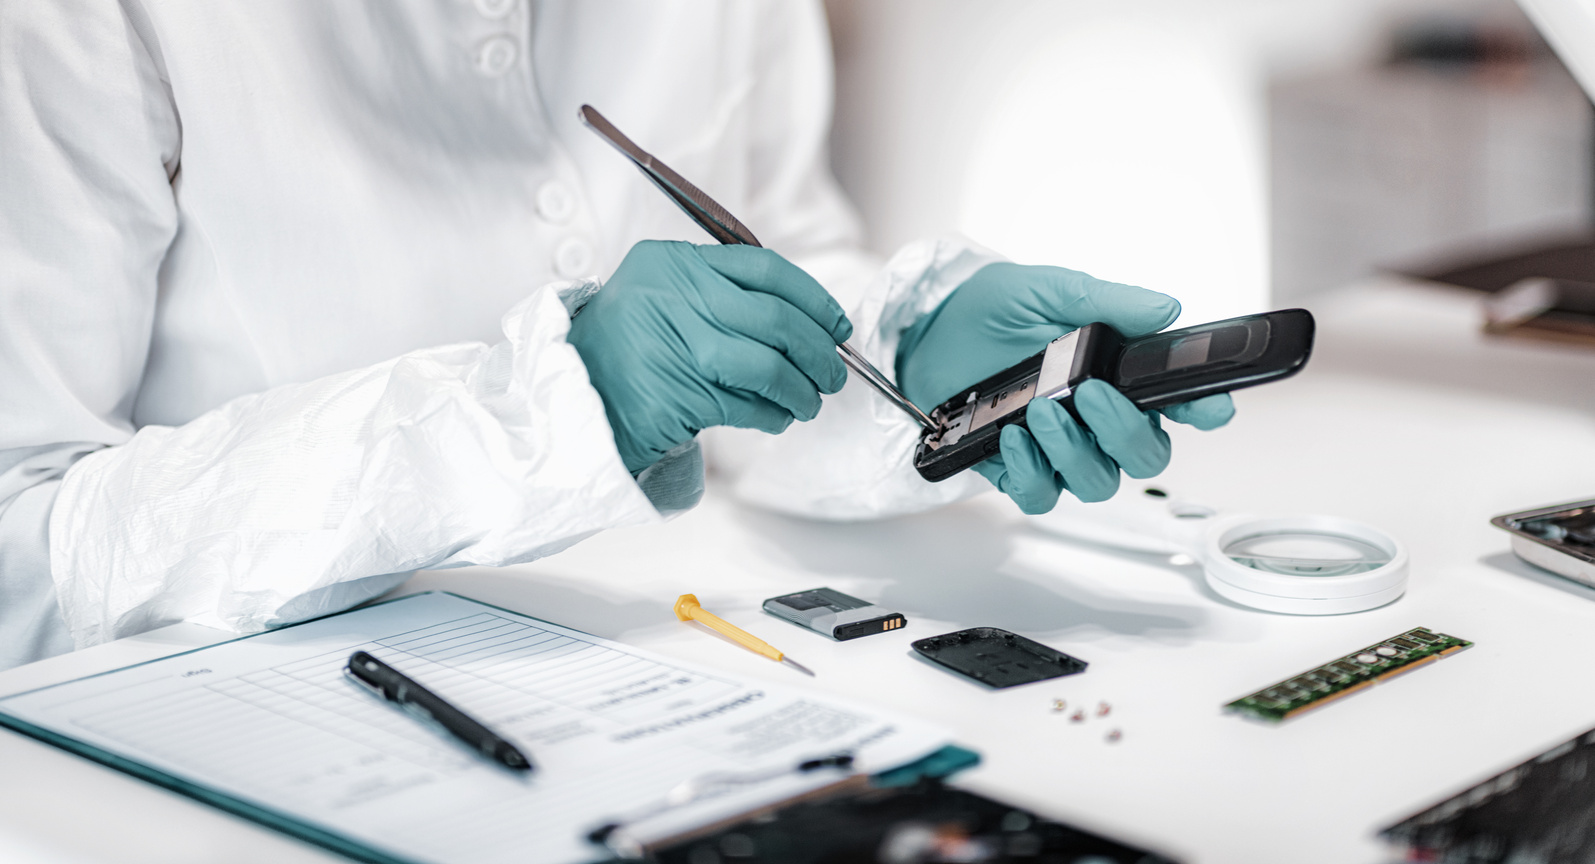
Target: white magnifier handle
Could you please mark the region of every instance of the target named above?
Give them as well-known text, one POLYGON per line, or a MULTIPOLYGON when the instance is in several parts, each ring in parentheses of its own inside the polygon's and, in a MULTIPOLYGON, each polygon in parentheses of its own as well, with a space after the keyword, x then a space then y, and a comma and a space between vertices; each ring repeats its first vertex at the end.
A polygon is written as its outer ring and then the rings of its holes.
POLYGON ((1159 486, 1124 487, 1115 497, 1105 502, 1083 503, 1065 496, 1050 513, 1029 517, 1031 524, 1046 532, 1089 544, 1138 553, 1199 555, 1206 531, 1219 514, 1211 507, 1171 496, 1159 486))
POLYGON ((1062 500, 1051 513, 1030 517, 1036 528, 1091 546, 1138 553, 1190 556, 1184 563, 1201 563, 1207 585, 1217 594, 1240 605, 1278 613, 1305 615, 1341 614, 1375 608, 1397 600, 1406 590, 1409 554, 1400 542, 1373 527, 1332 516, 1300 515, 1270 518, 1236 515, 1221 517, 1213 508, 1171 496, 1156 486, 1124 490, 1107 502, 1091 504, 1062 500))

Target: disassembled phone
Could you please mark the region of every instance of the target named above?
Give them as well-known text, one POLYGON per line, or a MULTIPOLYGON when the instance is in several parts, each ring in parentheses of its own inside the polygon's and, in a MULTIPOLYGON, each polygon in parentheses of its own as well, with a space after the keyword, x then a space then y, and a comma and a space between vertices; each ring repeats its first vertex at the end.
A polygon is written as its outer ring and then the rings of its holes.
POLYGON ((1174 864, 1174 859, 930 778, 905 785, 852 786, 833 795, 809 794, 746 819, 718 823, 707 831, 662 842, 662 848, 645 848, 646 860, 658 864, 701 864, 706 861, 785 862, 893 862, 897 864, 923 864, 958 861, 973 864, 1064 862, 1083 864, 1174 864))
POLYGON ((1581 583, 1595 587, 1595 500, 1586 500, 1496 516, 1491 520, 1492 524, 1509 532, 1514 553, 1524 560, 1581 583))
POLYGON ((1384 641, 1371 645, 1232 702, 1225 706, 1228 711, 1246 714, 1258 719, 1277 722, 1319 707, 1470 647, 1474 643, 1424 628, 1416 628, 1384 641))
POLYGON ((1381 832, 1382 838, 1396 845, 1402 861, 1463 862, 1470 864, 1514 864, 1518 862, 1569 863, 1595 861, 1595 772, 1589 769, 1595 761, 1595 730, 1590 730, 1473 786, 1381 832))
POLYGON ((945 668, 979 683, 999 689, 1083 672, 1089 666, 1086 662, 1023 636, 999 628, 977 627, 915 641, 911 647, 923 657, 945 668))
POLYGON ((762 603, 765 611, 782 619, 841 641, 902 628, 906 623, 906 618, 900 613, 894 612, 832 589, 823 587, 767 599, 762 603))
POLYGON ((1073 393, 1086 379, 1097 378, 1114 386, 1140 408, 1148 410, 1290 377, 1306 364, 1313 345, 1314 319, 1305 309, 1289 309, 1220 321, 1126 341, 1115 329, 1103 323, 1090 323, 1051 342, 1045 350, 952 396, 929 414, 934 424, 922 432, 915 456, 915 467, 926 480, 940 481, 998 453, 1001 428, 1011 424, 1025 425, 1025 407, 1036 397, 1052 398, 1074 414, 1073 393))

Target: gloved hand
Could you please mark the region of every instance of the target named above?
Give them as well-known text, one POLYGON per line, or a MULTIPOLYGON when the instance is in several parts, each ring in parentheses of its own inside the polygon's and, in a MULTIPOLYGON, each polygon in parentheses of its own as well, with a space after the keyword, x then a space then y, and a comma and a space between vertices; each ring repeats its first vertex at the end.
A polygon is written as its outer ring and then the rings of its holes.
MULTIPOLYGON (((904 334, 897 353, 898 380, 905 395, 927 412, 963 389, 1042 350, 1052 340, 1087 323, 1102 321, 1129 338, 1157 332, 1177 318, 1181 307, 1173 298, 1140 288, 1097 280, 1086 274, 1061 268, 1000 263, 986 265, 956 289, 940 306, 904 334)), ((1106 500, 1117 491, 1120 470, 1132 477, 1147 478, 1162 472, 1172 452, 1157 411, 1143 412, 1110 385, 1092 379, 1075 392, 1074 405, 1087 427, 1083 429, 1059 403, 1039 397, 1027 406, 1027 429, 1011 425, 1000 433, 1000 453, 977 465, 976 469, 1029 514, 1050 511, 1064 488, 1083 501, 1106 500)), ((1164 408, 1161 414, 1204 430, 1220 427, 1233 416, 1233 403, 1226 393, 1164 408)))
POLYGON ((834 347, 849 336, 853 328, 838 303, 809 274, 767 249, 745 246, 700 246, 679 242, 644 241, 635 245, 600 292, 573 319, 568 337, 586 366, 591 383, 601 397, 621 458, 634 475, 707 427, 726 425, 781 432, 795 419, 810 420, 820 411, 820 394, 836 393, 846 381, 846 370, 834 347))

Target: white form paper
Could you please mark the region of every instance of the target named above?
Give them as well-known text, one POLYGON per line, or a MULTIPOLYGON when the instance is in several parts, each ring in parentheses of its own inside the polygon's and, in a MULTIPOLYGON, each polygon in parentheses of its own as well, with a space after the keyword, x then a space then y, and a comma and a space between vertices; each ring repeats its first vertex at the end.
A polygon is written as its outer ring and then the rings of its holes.
MULTIPOLYGON (((924 724, 781 686, 743 683, 640 650, 448 594, 424 594, 2 699, 0 713, 260 807, 275 810, 403 860, 446 862, 576 862, 608 857, 584 838, 592 828, 655 804, 682 781, 715 771, 747 772, 789 767, 808 758, 851 750, 859 770, 874 772, 910 762, 948 743, 948 736, 924 724), (354 650, 368 650, 521 746, 538 768, 521 777, 486 761, 361 688, 342 673, 354 650)), ((830 769, 742 786, 648 822, 653 837, 739 813, 836 781, 840 774, 830 769)))

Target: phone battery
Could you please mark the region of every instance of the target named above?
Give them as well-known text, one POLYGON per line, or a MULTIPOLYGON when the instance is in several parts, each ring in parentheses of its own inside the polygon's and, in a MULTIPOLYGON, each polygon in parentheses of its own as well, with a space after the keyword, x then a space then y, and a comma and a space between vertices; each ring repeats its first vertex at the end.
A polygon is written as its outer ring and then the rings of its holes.
POLYGON ((900 613, 894 612, 832 589, 821 587, 764 600, 763 608, 766 612, 790 622, 826 635, 838 641, 843 641, 877 633, 899 629, 905 626, 906 618, 900 613))

